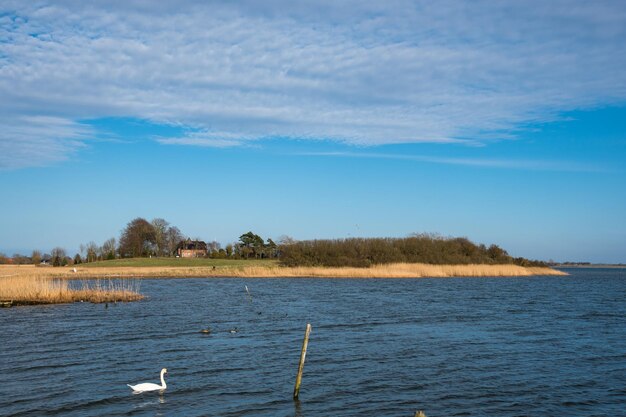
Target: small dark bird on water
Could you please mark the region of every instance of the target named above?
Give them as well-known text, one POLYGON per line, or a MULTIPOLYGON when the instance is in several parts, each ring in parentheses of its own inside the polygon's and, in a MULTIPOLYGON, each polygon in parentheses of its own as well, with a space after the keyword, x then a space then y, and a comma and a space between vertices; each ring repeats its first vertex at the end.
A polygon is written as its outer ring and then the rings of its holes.
POLYGON ((234 334, 238 332, 238 328, 236 327, 232 329, 229 331, 231 334, 234 334))

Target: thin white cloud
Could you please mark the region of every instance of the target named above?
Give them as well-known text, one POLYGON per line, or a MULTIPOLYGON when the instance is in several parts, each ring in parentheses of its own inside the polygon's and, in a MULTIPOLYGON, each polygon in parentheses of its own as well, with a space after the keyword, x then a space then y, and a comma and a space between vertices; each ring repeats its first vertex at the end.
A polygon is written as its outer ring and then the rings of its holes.
POLYGON ((222 139, 211 139, 192 137, 175 137, 173 138, 157 138, 157 142, 166 145, 182 145, 202 147, 210 147, 219 148, 232 147, 240 145, 239 141, 226 140, 222 139))
POLYGON ((78 150, 84 146, 84 141, 88 140, 93 134, 92 129, 88 126, 83 125, 70 120, 56 117, 48 117, 38 116, 34 117, 24 116, 13 118, 0 116, 0 169, 11 169, 47 165, 66 160, 78 150))
POLYGON ((251 140, 255 138, 247 138, 240 135, 227 132, 191 131, 193 132, 188 132, 182 137, 157 137, 156 141, 165 145, 182 145, 202 147, 222 148, 240 146, 247 140, 251 140))
POLYGON ((570 172, 606 172, 606 170, 596 166, 569 161, 508 159, 498 158, 480 158, 438 157, 422 155, 393 154, 385 153, 361 152, 349 152, 339 151, 337 152, 304 152, 295 154, 301 156, 326 157, 353 158, 372 159, 386 159, 410 161, 438 164, 467 166, 481 168, 511 169, 518 170, 541 171, 570 172))
MULTIPOLYGON (((213 2, 89 2, 64 0, 31 2, 5 1, 0 8, 0 112, 15 120, 27 115, 49 115, 70 121, 121 116, 192 127, 205 133, 200 136, 192 130, 185 138, 160 138, 160 143, 201 146, 233 146, 268 137, 327 140, 360 145, 377 145, 397 143, 470 141, 481 143, 513 137, 516 130, 530 123, 554 120, 563 112, 625 102, 626 98, 626 56, 622 50, 626 39, 626 8, 621 1, 530 1, 526 2, 460 1, 417 2, 398 0, 380 3, 315 1, 213 2)), ((17 137, 0 136, 2 152, 26 152, 17 143, 17 137)))

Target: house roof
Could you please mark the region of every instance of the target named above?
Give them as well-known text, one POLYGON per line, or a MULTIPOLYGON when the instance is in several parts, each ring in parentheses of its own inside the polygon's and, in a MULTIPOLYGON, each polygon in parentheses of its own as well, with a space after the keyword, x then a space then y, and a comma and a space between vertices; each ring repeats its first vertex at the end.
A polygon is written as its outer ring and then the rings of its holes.
POLYGON ((190 250, 207 250, 207 245, 204 241, 200 241, 187 239, 187 240, 182 241, 178 244, 177 249, 190 250))

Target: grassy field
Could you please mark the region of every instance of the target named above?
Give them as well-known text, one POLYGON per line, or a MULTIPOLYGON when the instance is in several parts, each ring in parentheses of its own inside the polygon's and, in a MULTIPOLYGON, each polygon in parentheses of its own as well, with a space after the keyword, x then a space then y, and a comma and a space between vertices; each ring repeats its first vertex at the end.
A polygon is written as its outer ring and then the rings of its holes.
POLYGON ((254 259, 248 260, 243 260, 200 258, 180 258, 165 257, 161 258, 129 258, 95 262, 76 265, 77 268, 116 268, 120 267, 133 268, 156 267, 201 267, 210 268, 214 267, 219 268, 238 268, 250 266, 276 266, 278 261, 272 260, 258 260, 254 259))

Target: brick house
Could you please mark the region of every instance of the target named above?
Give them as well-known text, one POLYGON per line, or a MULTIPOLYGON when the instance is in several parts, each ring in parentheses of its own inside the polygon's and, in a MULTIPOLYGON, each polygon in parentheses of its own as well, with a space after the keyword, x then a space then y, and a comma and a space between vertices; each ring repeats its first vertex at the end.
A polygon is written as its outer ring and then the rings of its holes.
POLYGON ((203 257, 207 256, 208 252, 207 244, 202 241, 193 241, 189 239, 182 241, 178 244, 176 252, 177 256, 184 258, 188 258, 203 257))

